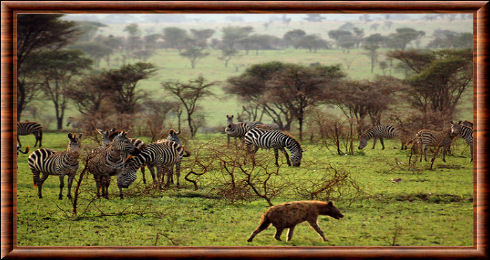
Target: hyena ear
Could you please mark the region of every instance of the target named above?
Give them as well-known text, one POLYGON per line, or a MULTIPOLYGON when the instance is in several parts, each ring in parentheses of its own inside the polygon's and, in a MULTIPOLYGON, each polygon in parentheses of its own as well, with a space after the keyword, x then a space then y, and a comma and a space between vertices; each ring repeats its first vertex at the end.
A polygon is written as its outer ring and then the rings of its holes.
POLYGON ((333 205, 332 201, 329 201, 327 205, 329 206, 333 206, 333 205))

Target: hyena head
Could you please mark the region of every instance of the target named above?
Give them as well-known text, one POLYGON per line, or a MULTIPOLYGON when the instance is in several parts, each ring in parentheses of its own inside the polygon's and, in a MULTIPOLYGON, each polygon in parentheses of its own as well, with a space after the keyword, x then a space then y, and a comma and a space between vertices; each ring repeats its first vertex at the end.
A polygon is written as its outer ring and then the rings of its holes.
POLYGON ((339 219, 344 217, 342 213, 340 211, 332 202, 333 201, 329 201, 328 203, 323 204, 320 206, 319 207, 319 214, 322 215, 327 215, 332 217, 336 219, 339 219))
POLYGON ((81 140, 82 134, 78 134, 78 137, 77 134, 68 133, 68 137, 70 141, 69 141, 67 150, 70 152, 77 152, 80 150, 81 146, 81 140))

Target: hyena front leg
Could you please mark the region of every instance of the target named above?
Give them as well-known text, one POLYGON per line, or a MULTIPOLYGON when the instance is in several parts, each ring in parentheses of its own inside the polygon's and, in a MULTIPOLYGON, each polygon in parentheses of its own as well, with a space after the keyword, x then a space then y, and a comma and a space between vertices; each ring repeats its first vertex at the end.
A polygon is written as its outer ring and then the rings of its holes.
POLYGON ((285 228, 280 227, 282 228, 276 227, 276 232, 274 236, 275 239, 279 241, 281 241, 280 237, 284 229, 285 228))
POLYGON ((289 228, 287 237, 287 241, 290 241, 292 239, 295 226, 293 226, 289 228))
POLYGON ((308 220, 308 222, 312 228, 314 228, 315 231, 321 236, 324 241, 328 241, 327 240, 325 237, 324 233, 318 225, 317 222, 316 218, 315 220, 308 220))

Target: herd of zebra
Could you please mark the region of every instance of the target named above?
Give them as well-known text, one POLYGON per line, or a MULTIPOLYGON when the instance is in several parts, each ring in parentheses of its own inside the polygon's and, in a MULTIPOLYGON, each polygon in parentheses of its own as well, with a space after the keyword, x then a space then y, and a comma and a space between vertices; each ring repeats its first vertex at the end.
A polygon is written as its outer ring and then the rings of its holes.
MULTIPOLYGON (((143 175, 143 182, 146 183, 144 167, 149 168, 154 184, 161 188, 166 174, 165 187, 174 183, 173 174, 175 165, 176 185, 180 186, 180 168, 183 157, 188 157, 192 154, 185 149, 179 137, 180 131, 170 130, 167 138, 146 144, 139 139, 126 137, 126 132, 113 128, 109 130, 96 129, 102 137, 102 145, 92 150, 87 156, 84 172, 86 170, 93 175, 96 183, 96 193, 98 197, 108 198, 108 188, 112 177, 116 176, 121 200, 123 196, 122 188, 128 188, 136 179, 136 173, 140 168, 143 175), (157 169, 156 177, 154 167, 157 169)), ((233 123, 233 116, 227 116, 227 124, 225 130, 229 146, 231 137, 243 140, 245 148, 255 164, 254 155, 259 148, 268 149, 274 149, 276 167, 278 165, 278 150, 283 153, 289 166, 300 167, 303 151, 301 145, 295 138, 274 124, 264 124, 260 122, 243 122, 233 123), (289 158, 286 148, 291 153, 289 158)), ((67 197, 71 199, 71 186, 78 169, 82 134, 76 134, 68 133, 69 142, 66 151, 56 151, 46 148, 39 148, 28 156, 28 165, 32 172, 34 185, 38 187, 38 197, 42 199, 42 185, 49 175, 60 176, 60 188, 59 199, 63 199, 62 192, 64 185, 64 176, 68 174, 68 192, 67 197)), ((422 150, 427 161, 426 151, 430 146, 435 149, 431 164, 431 169, 439 149, 443 147, 443 162, 453 139, 457 136, 462 137, 470 147, 471 157, 473 162, 473 122, 467 121, 457 123, 451 122, 451 126, 448 130, 442 131, 423 129, 407 142, 402 142, 402 150, 412 145, 410 160, 413 152, 418 151, 422 161, 422 150)), ((378 138, 384 150, 384 140, 399 137, 401 130, 389 125, 378 125, 365 130, 360 136, 358 149, 363 149, 370 139, 374 139, 373 149, 378 138)), ((36 141, 36 145, 42 146, 42 128, 39 123, 27 122, 17 122, 17 152, 28 153, 28 145, 25 151, 21 151, 20 135, 34 134, 36 141)))

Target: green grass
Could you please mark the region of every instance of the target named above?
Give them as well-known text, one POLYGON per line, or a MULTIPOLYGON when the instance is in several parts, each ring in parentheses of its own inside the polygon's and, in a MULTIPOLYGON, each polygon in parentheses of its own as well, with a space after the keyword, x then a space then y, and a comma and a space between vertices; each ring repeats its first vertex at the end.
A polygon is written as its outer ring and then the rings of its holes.
MULTIPOLYGON (((109 199, 98 199, 89 204, 95 193, 95 186, 92 175, 83 180, 78 219, 71 216, 71 202, 65 198, 58 201, 59 183, 58 177, 50 176, 43 186, 43 199, 38 199, 27 164, 27 155, 19 155, 17 178, 17 246, 249 246, 391 246, 396 232, 395 246, 471 246, 473 242, 473 182, 472 165, 469 161, 469 148, 459 138, 452 147, 452 154, 445 163, 438 157, 432 172, 427 162, 417 163, 422 170, 415 173, 406 169, 409 152, 398 150, 399 142, 394 140, 386 140, 386 150, 371 149, 371 140, 364 150, 353 155, 337 156, 334 150, 315 143, 301 142, 305 151, 301 168, 282 166, 278 176, 272 176, 278 184, 289 182, 300 186, 318 177, 323 166, 329 165, 349 171, 352 178, 363 191, 356 199, 349 193, 342 194, 335 202, 345 216, 341 221, 324 216, 319 217, 319 223, 329 241, 325 242, 305 223, 298 225, 292 241, 285 243, 286 233, 282 234, 283 241, 275 241, 272 237, 275 231, 272 226, 258 235, 251 244, 245 240, 259 223, 260 216, 268 207, 265 200, 255 197, 248 201, 232 204, 217 195, 215 177, 220 173, 212 172, 199 179, 199 190, 194 191, 192 184, 181 179, 182 186, 179 190, 175 186, 163 191, 150 190, 149 185, 143 185, 141 175, 125 192, 125 200, 119 200, 115 177, 111 183, 109 199), (402 178, 401 183, 391 183, 392 178, 402 178), (117 214, 133 212, 138 214, 117 214)), ((65 149, 67 141, 66 134, 45 133, 43 146, 59 150, 65 149)), ((195 153, 198 146, 212 140, 226 142, 225 135, 198 135, 196 139, 187 141, 185 146, 195 153)), ((272 200, 274 204, 304 199, 292 192, 292 186, 288 186, 280 195, 272 200)), ((183 160, 182 176, 189 171, 190 157, 183 160)), ((272 151, 260 150, 257 154, 258 158, 266 156, 273 158, 272 151)), ((33 136, 22 136, 23 145, 35 143, 33 136)), ((90 140, 82 140, 86 148, 94 145, 90 140)), ((280 156, 280 162, 284 163, 284 158, 280 156)), ((151 180, 147 170, 146 178, 151 180)), ((66 178, 64 193, 66 197, 66 178)))

